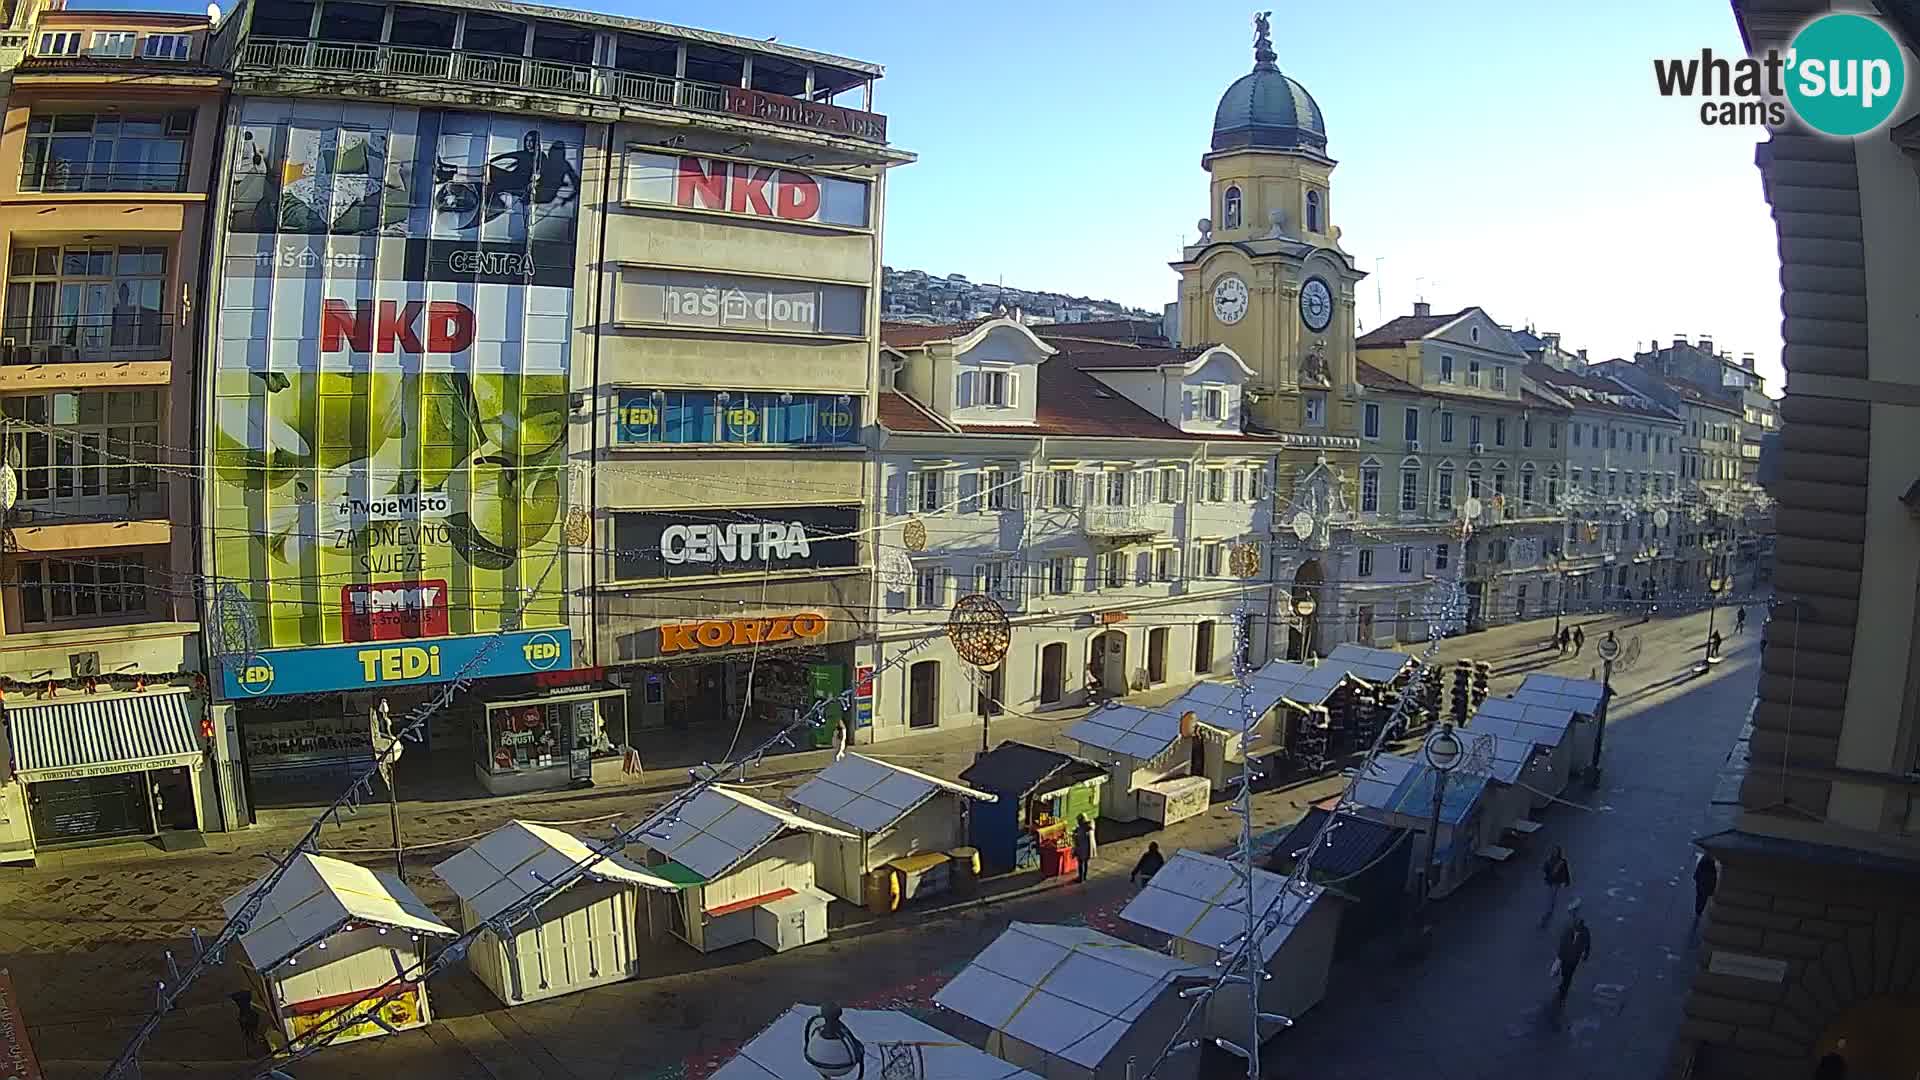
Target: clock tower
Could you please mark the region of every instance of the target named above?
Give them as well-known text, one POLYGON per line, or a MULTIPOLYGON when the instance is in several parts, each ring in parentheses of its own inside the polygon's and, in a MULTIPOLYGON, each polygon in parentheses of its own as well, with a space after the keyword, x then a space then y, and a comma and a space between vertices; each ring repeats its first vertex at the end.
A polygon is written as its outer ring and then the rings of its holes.
POLYGON ((1280 71, 1270 36, 1269 12, 1255 16, 1254 69, 1228 87, 1216 110, 1210 150, 1201 160, 1210 177, 1209 213, 1200 223, 1200 237, 1172 266, 1182 274, 1180 330, 1183 344, 1220 343, 1232 347, 1256 372, 1250 416, 1255 426, 1272 431, 1351 436, 1355 430, 1356 377, 1353 311, 1355 285, 1364 276, 1339 244, 1340 230, 1331 222, 1330 175, 1336 162, 1326 154, 1327 138, 1323 115, 1304 87, 1280 71))

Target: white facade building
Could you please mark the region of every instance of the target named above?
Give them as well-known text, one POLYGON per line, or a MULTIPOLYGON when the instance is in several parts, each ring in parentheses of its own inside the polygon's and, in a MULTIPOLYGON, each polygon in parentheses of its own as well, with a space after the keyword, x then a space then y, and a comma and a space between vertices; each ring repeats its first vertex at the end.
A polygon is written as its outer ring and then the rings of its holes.
POLYGON ((1237 613, 1250 612, 1247 653, 1255 664, 1270 657, 1272 591, 1262 553, 1272 514, 1271 482, 1279 440, 1242 434, 1240 416, 1248 369, 1229 348, 1179 349, 1040 339, 1016 319, 997 318, 955 327, 883 327, 883 391, 874 478, 877 568, 872 724, 859 741, 880 741, 915 730, 979 723, 984 708, 1025 713, 1082 704, 1091 692, 1109 695, 1231 673, 1237 613), (971 592, 993 596, 1009 614, 1010 648, 999 670, 983 676, 961 661, 943 632, 954 603, 971 592))

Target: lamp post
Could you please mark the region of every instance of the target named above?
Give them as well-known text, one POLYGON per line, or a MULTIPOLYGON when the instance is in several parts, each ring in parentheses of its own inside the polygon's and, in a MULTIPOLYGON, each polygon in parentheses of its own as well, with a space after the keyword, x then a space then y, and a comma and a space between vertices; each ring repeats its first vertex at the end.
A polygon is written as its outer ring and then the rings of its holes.
POLYGON ((1300 621, 1302 636, 1301 663, 1311 663, 1311 639, 1312 623, 1308 621, 1317 609, 1317 602, 1311 594, 1305 594, 1295 598, 1292 602, 1292 610, 1300 621))
MULTIPOLYGON (((404 857, 401 838, 395 775, 398 760, 405 748, 395 745, 380 747, 383 756, 382 773, 389 789, 390 824, 394 851, 396 876, 404 880, 404 857), (390 749, 391 757, 385 756, 390 749)), ((388 699, 381 698, 377 706, 381 734, 391 743, 398 742, 393 730, 388 699)))
POLYGON ((1612 692, 1611 679, 1614 663, 1620 652, 1620 647, 1613 631, 1609 630, 1606 635, 1597 645, 1597 651, 1603 662, 1603 683, 1604 693, 1599 715, 1595 717, 1596 730, 1588 773, 1589 782, 1597 787, 1599 775, 1607 713, 1612 692))
POLYGON ((1707 585, 1709 596, 1709 619, 1706 638, 1706 652, 1701 671, 1719 660, 1712 647, 1715 621, 1719 599, 1727 590, 1730 584, 1723 566, 1716 575, 1709 578, 1707 585))
POLYGON ((1428 737, 1423 746, 1422 755, 1427 764, 1435 773, 1434 793, 1428 832, 1426 857, 1420 877, 1420 891, 1417 901, 1417 910, 1424 909, 1430 898, 1435 872, 1438 832, 1441 820, 1445 792, 1449 775, 1462 762, 1463 746, 1451 723, 1443 722, 1437 731, 1428 737))
POLYGON ((822 1005, 819 1014, 807 1021, 803 1037, 803 1057, 823 1080, 843 1080, 848 1077, 864 1078, 865 1047, 841 1020, 842 1010, 836 1005, 822 1005))

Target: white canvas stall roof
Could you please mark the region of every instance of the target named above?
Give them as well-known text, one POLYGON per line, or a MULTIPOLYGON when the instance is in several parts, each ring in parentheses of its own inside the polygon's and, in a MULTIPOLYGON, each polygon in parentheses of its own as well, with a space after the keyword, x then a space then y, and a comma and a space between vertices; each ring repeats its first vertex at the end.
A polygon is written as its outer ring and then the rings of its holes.
POLYGON ((1208 979, 1213 972, 1088 928, 1014 922, 933 998, 935 1003, 1052 1055, 1089 1069, 1098 1067, 1144 1012, 1179 978, 1208 979))
POLYGON ((1505 698, 1489 698, 1482 702, 1468 722, 1468 729, 1478 728, 1484 718, 1497 718, 1533 731, 1532 738, 1542 745, 1553 747, 1563 741, 1575 718, 1575 711, 1569 707, 1521 701, 1505 698))
POLYGON ((1606 697, 1606 687, 1599 681, 1530 673, 1523 680, 1520 687, 1510 696, 1514 701, 1563 706, 1589 717, 1597 715, 1606 697))
POLYGON ((704 790, 680 810, 675 821, 641 840, 646 846, 710 881, 722 875, 789 828, 835 836, 844 839, 857 839, 853 834, 814 822, 743 793, 716 786, 704 790))
MULTIPOLYGON (((554 828, 513 820, 435 867, 435 873, 484 922, 573 868, 593 858, 592 849, 583 840, 554 828)), ((619 882, 670 891, 678 889, 673 882, 642 869, 619 855, 598 857, 582 876, 587 880, 619 882)))
POLYGON ((1311 667, 1290 662, 1272 662, 1253 673, 1252 681, 1255 686, 1269 689, 1281 699, 1303 708, 1323 705, 1347 678, 1346 669, 1325 662, 1311 667))
MULTIPOLYGON (((1139 926, 1217 950, 1227 948, 1246 928, 1247 889, 1232 864, 1217 856, 1181 849, 1159 870, 1120 914, 1120 918, 1139 926)), ((1262 940, 1263 962, 1271 959, 1322 893, 1322 886, 1306 885, 1300 891, 1289 891, 1287 877, 1255 868, 1253 908, 1256 916, 1278 915, 1279 923, 1262 940)))
POLYGON ((1412 758, 1399 755, 1381 754, 1374 758, 1370 768, 1363 768, 1355 780, 1352 797, 1356 805, 1381 809, 1392 808, 1394 796, 1400 785, 1419 765, 1412 758))
POLYGON ((1467 753, 1462 765, 1472 764, 1494 781, 1509 785, 1516 783, 1534 754, 1538 740, 1534 738, 1534 730, 1493 717, 1477 718, 1475 724, 1456 730, 1467 753), (1481 748, 1482 742, 1488 747, 1484 752, 1481 748))
POLYGON ((1178 716, 1190 711, 1195 714, 1196 722, 1223 733, 1233 735, 1241 734, 1247 726, 1243 708, 1250 708, 1256 721, 1280 703, 1281 697, 1271 687, 1251 681, 1243 699, 1241 687, 1228 683, 1202 682, 1191 687, 1178 698, 1162 707, 1162 711, 1178 716))
POLYGON ((875 834, 891 827, 942 790, 985 802, 997 801, 994 795, 871 757, 849 753, 803 784, 790 797, 792 802, 860 832, 875 834))
POLYGON ((1355 677, 1376 685, 1388 683, 1396 678, 1414 662, 1412 657, 1402 652, 1347 643, 1337 646, 1322 664, 1329 666, 1343 668, 1355 677))
MULTIPOLYGON (((841 1022, 864 1045, 868 1078, 889 1077, 884 1046, 912 1047, 923 1070, 913 1073, 917 1080, 1041 1080, 1035 1074, 1014 1067, 903 1012, 847 1009, 841 1015, 841 1022)), ((791 1007, 710 1076, 710 1080, 818 1080, 820 1073, 805 1061, 803 1048, 808 1022, 818 1015, 818 1006, 801 1004, 791 1007)))
POLYGON ((1143 760, 1153 759, 1168 750, 1180 737, 1180 712, 1153 711, 1130 705, 1112 705, 1092 712, 1066 730, 1065 736, 1086 745, 1143 760))
MULTIPOLYGON (((417 933, 455 936, 455 930, 443 923, 399 878, 341 860, 302 852, 293 861, 265 899, 240 943, 256 971, 269 971, 306 946, 328 936, 348 923, 364 923, 417 933)), ((264 875, 243 891, 222 902, 229 920, 239 915, 253 889, 266 879, 264 875)))

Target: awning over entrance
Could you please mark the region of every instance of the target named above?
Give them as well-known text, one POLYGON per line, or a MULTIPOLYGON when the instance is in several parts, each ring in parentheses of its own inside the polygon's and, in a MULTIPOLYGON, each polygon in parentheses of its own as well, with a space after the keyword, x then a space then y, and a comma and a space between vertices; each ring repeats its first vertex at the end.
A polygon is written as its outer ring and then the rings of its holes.
POLYGON ((28 783, 178 766, 200 760, 201 752, 194 719, 198 708, 189 691, 74 700, 6 709, 6 719, 10 730, 15 774, 28 783))

